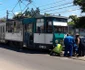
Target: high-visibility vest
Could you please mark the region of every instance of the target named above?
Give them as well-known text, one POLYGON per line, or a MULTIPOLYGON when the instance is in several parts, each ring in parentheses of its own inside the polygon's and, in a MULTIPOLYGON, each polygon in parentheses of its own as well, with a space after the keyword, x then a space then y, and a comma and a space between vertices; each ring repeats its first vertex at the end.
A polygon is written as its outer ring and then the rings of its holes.
POLYGON ((61 53, 62 49, 62 48, 61 44, 57 44, 57 46, 52 50, 57 53, 61 53))

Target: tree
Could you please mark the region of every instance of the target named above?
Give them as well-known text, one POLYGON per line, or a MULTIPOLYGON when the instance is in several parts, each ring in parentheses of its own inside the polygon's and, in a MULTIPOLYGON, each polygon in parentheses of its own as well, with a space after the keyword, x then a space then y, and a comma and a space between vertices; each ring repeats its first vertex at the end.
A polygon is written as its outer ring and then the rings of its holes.
POLYGON ((36 17, 41 16, 40 13, 40 9, 38 8, 37 7, 35 11, 33 8, 29 11, 28 9, 23 13, 21 13, 21 12, 16 15, 13 16, 14 19, 18 19, 26 17, 24 18, 28 17, 26 18, 34 17, 32 18, 36 17))
POLYGON ((81 8, 82 12, 85 12, 85 0, 74 0, 74 4, 77 5, 79 5, 81 8))
POLYGON ((1 17, 0 22, 6 22, 6 18, 2 18, 1 17))
POLYGON ((77 28, 85 28, 85 17, 78 17, 75 15, 76 16, 72 15, 68 17, 72 20, 71 21, 67 23, 70 25, 72 25, 77 28))
POLYGON ((13 16, 13 19, 20 19, 22 15, 21 11, 20 13, 17 14, 13 16))
POLYGON ((30 12, 31 13, 31 17, 36 17, 40 16, 40 9, 38 8, 37 7, 35 11, 33 8, 32 8, 30 12))
POLYGON ((31 17, 31 12, 27 10, 23 13, 25 17, 31 17))
POLYGON ((38 16, 40 15, 40 9, 38 8, 36 8, 35 12, 37 17, 38 16))
POLYGON ((85 17, 81 17, 80 16, 78 24, 80 26, 78 27, 85 28, 85 17))
POLYGON ((45 16, 50 16, 50 14, 44 13, 45 16))
POLYGON ((79 27, 78 24, 79 18, 75 15, 71 15, 70 17, 69 15, 69 19, 72 21, 68 22, 69 25, 73 25, 75 27, 79 27))

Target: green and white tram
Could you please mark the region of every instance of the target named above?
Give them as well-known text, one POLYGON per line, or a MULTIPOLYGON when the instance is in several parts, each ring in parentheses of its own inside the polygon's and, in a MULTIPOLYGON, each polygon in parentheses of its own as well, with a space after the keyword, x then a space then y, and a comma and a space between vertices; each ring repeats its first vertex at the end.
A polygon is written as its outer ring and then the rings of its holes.
POLYGON ((34 48, 33 47, 37 49, 39 48, 46 49, 52 49, 53 47, 54 45, 55 47, 55 40, 58 40, 58 44, 59 43, 63 44, 63 40, 66 35, 66 34, 68 31, 67 18, 66 17, 58 16, 54 17, 56 16, 46 16, 48 17, 44 16, 43 17, 33 18, 26 18, 22 20, 23 26, 24 24, 24 30, 23 28, 24 32, 23 30, 24 35, 22 36, 24 36, 23 39, 23 46, 28 46, 29 47, 30 45, 30 48, 34 48))

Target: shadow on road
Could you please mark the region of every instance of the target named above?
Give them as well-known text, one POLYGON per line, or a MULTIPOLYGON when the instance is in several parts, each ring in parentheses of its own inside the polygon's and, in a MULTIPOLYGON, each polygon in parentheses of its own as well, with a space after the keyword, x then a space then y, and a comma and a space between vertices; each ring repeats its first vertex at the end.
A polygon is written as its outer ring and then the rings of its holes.
POLYGON ((49 54, 49 51, 45 50, 38 50, 25 48, 20 49, 16 47, 18 46, 9 46, 4 44, 0 44, 0 48, 2 48, 14 51, 21 53, 32 54, 49 54))

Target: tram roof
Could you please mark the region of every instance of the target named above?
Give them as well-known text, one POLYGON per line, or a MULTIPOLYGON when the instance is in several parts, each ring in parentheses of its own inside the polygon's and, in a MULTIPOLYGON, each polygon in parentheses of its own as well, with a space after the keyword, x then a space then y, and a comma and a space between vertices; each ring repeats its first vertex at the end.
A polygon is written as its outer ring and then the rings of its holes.
POLYGON ((63 18, 68 19, 68 17, 63 16, 59 16, 52 15, 48 16, 39 16, 35 18, 63 18))
POLYGON ((31 23, 36 21, 36 19, 41 18, 60 18, 69 19, 67 17, 61 16, 38 16, 34 18, 24 18, 22 21, 23 24, 26 24, 31 23))

